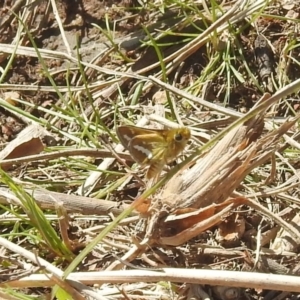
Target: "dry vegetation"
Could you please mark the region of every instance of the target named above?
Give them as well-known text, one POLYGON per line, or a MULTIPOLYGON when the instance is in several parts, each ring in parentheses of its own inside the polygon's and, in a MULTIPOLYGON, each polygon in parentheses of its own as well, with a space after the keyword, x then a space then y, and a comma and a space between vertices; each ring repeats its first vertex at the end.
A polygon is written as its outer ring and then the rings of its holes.
POLYGON ((0 0, 0 118, 1 122, 0 251, 0 299, 190 299, 299 299, 299 246, 300 242, 299 157, 300 23, 300 2, 287 0, 181 1, 172 0, 72 1, 19 1, 0 0), (192 138, 182 154, 164 170, 157 181, 145 179, 145 169, 135 164, 116 137, 116 127, 122 123, 154 128, 185 126, 191 130, 192 138))

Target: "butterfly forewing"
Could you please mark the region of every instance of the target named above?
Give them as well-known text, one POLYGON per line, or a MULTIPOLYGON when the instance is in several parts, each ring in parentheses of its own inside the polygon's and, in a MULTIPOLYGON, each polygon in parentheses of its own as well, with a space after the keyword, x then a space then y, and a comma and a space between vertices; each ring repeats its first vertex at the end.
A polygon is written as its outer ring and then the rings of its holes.
POLYGON ((121 126, 117 127, 116 132, 119 139, 125 148, 129 149, 129 144, 131 140, 135 137, 139 135, 143 135, 154 134, 157 132, 154 130, 141 128, 129 125, 123 125, 125 126, 121 126))
POLYGON ((136 135, 133 128, 135 128, 132 126, 119 126, 118 128, 117 126, 116 132, 119 139, 123 146, 128 150, 129 150, 129 144, 133 137, 136 136, 136 135))

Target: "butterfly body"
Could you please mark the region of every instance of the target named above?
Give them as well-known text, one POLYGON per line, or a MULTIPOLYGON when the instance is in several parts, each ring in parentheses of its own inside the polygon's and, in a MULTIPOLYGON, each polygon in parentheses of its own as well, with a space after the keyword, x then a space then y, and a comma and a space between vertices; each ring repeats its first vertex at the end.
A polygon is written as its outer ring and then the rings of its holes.
POLYGON ((117 129, 117 134, 124 147, 128 150, 135 161, 143 166, 149 166, 147 174, 148 179, 152 178, 161 172, 162 168, 167 164, 174 160, 184 149, 191 135, 190 130, 185 127, 173 129, 158 130, 156 129, 148 129, 132 126, 119 126, 117 129))

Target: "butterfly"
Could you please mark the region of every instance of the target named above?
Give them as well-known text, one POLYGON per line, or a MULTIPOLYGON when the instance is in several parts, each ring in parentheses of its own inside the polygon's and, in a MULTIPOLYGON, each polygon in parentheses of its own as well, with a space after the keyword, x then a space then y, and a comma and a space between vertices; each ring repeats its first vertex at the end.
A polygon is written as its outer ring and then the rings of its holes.
POLYGON ((184 149, 191 136, 191 132, 188 128, 184 127, 173 129, 166 129, 162 130, 156 129, 148 129, 127 125, 119 126, 116 131, 118 137, 123 146, 128 150, 134 160, 139 164, 143 166, 149 166, 146 176, 147 180, 159 175, 165 165, 173 161, 184 149))

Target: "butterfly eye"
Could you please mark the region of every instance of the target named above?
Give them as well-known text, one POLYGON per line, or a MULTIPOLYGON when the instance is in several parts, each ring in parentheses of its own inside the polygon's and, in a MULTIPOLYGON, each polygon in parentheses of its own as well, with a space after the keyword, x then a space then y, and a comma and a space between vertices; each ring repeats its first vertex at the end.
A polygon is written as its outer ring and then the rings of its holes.
POLYGON ((179 133, 180 134, 176 134, 174 137, 175 141, 178 142, 182 141, 183 138, 181 134, 179 133))

